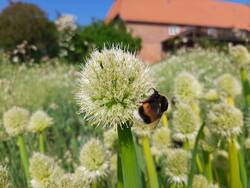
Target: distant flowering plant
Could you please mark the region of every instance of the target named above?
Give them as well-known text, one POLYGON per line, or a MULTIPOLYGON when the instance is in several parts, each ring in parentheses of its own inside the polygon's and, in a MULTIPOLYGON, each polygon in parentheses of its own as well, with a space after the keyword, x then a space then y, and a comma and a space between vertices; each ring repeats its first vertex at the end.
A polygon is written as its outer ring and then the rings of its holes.
POLYGON ((240 83, 233 75, 226 73, 217 78, 216 82, 218 87, 218 90, 227 95, 228 96, 234 97, 241 94, 242 88, 240 83))
POLYGON ((36 112, 31 116, 28 128, 29 131, 34 132, 40 132, 47 128, 48 126, 49 128, 52 124, 53 122, 52 118, 45 112, 40 110, 36 112))
POLYGON ((3 188, 13 188, 13 187, 10 176, 8 172, 8 169, 5 167, 1 165, 0 166, 0 187, 3 188))
POLYGON ((23 134, 26 131, 29 120, 29 112, 25 109, 18 107, 13 107, 3 114, 3 122, 6 132, 11 136, 15 136, 23 134))
POLYGON ((249 53, 247 48, 245 46, 239 45, 234 46, 230 47, 229 51, 231 56, 234 63, 240 67, 243 67, 250 64, 250 53, 249 53))
POLYGON ((97 139, 93 138, 85 144, 82 148, 80 152, 80 167, 77 169, 80 171, 92 182, 105 177, 108 175, 109 171, 110 164, 108 159, 109 155, 105 149, 102 143, 97 139))
POLYGON ((207 117, 207 125, 211 132, 217 135, 224 137, 231 137, 239 135, 241 133, 243 125, 243 115, 241 111, 235 107, 229 105, 225 103, 221 103, 213 106, 209 113, 207 117))
POLYGON ((148 74, 148 67, 140 61, 135 55, 125 52, 118 47, 114 47, 111 49, 105 49, 100 52, 96 50, 92 53, 85 66, 82 70, 79 82, 79 90, 77 96, 81 111, 86 115, 87 119, 97 125, 117 127, 117 125, 121 125, 130 122, 134 122, 134 111, 138 109, 139 103, 144 100, 152 86, 151 79, 148 74))
POLYGON ((183 102, 187 103, 191 103, 198 99, 201 96, 202 92, 202 87, 196 78, 191 74, 187 72, 180 72, 175 79, 174 84, 174 94, 177 98, 183 102))

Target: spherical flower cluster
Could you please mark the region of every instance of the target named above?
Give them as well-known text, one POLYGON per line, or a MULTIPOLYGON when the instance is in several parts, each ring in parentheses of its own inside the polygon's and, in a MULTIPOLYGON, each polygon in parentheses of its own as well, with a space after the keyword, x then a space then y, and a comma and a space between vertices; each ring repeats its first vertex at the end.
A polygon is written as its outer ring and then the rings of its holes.
POLYGON ((89 183, 85 176, 81 175, 81 173, 76 172, 73 174, 65 174, 61 177, 59 177, 58 188, 88 188, 90 187, 89 183))
POLYGON ((221 169, 225 171, 229 170, 229 161, 228 163, 229 157, 228 152, 224 150, 217 150, 217 151, 213 153, 213 157, 212 164, 214 167, 214 168, 219 169, 221 169))
POLYGON ((204 99, 208 100, 209 101, 217 101, 219 99, 219 95, 217 91, 215 89, 211 89, 207 91, 204 95, 204 99))
POLYGON ((6 132, 11 136, 16 136, 24 133, 27 127, 29 119, 29 112, 26 110, 22 108, 18 107, 14 107, 8 110, 8 111, 4 113, 3 117, 3 121, 6 132))
POLYGON ((11 188, 13 187, 11 181, 11 179, 8 172, 7 168, 1 165, 0 166, 0 187, 3 188, 11 188))
POLYGON ((51 187, 51 188, 57 184, 58 178, 62 176, 63 175, 63 171, 56 163, 53 159, 49 157, 39 153, 34 153, 31 159, 30 160, 30 167, 29 169, 32 180, 31 181, 32 187, 36 188, 45 187, 51 187))
POLYGON ((160 157, 167 152, 168 148, 171 144, 171 139, 170 132, 169 128, 165 127, 161 127, 161 128, 156 129, 152 136, 152 152, 155 156, 160 157))
POLYGON ((230 74, 227 73, 222 75, 217 79, 216 83, 217 82, 218 89, 220 90, 227 95, 230 96, 234 97, 242 93, 240 92, 242 91, 240 82, 233 76, 230 74))
POLYGON ((250 64, 250 54, 247 49, 247 48, 241 45, 237 45, 230 48, 230 53, 234 62, 240 67, 242 67, 246 65, 250 64))
POLYGON ((132 130, 135 134, 136 135, 139 137, 149 137, 151 134, 151 132, 153 128, 149 125, 142 124, 141 122, 137 121, 135 121, 137 122, 133 125, 132 130))
POLYGON ((36 112, 31 116, 30 121, 28 126, 28 130, 32 132, 40 132, 47 128, 51 126, 53 122, 52 119, 46 112, 42 111, 38 111, 36 112))
POLYGON ((205 127, 203 131, 204 135, 204 138, 200 140, 200 144, 202 149, 205 151, 209 152, 213 152, 216 148, 218 140, 216 136, 212 134, 210 130, 206 127, 205 127))
POLYGON ((82 148, 80 152, 80 165, 79 169, 90 181, 105 177, 109 172, 109 166, 110 166, 108 158, 109 157, 107 152, 106 152, 104 147, 99 140, 93 138, 85 144, 82 148))
POLYGON ((113 151, 117 151, 118 147, 118 134, 115 128, 111 128, 113 129, 110 129, 104 132, 104 141, 105 145, 109 150, 113 151))
POLYGON ((188 152, 182 149, 172 149, 174 150, 170 150, 167 156, 165 163, 165 173, 168 177, 168 179, 171 184, 180 185, 186 185, 187 183, 187 175, 189 171, 188 167, 189 165, 189 160, 190 156, 188 152))
POLYGON ((217 135, 224 137, 228 137, 237 136, 241 131, 241 129, 243 125, 243 117, 242 112, 238 109, 234 107, 224 103, 219 103, 221 104, 214 105, 210 111, 207 117, 207 125, 211 132, 217 135))
POLYGON ((219 188, 218 185, 210 184, 206 178, 202 175, 195 175, 193 179, 192 188, 219 188))
POLYGON ((202 87, 198 81, 192 74, 186 72, 182 72, 176 76, 174 83, 174 95, 181 101, 186 103, 190 103, 199 98, 202 93, 202 87))
POLYGON ((133 55, 118 48, 113 48, 111 49, 105 49, 100 52, 94 51, 91 55, 81 73, 81 77, 79 83, 80 90, 77 96, 80 106, 81 111, 84 112, 88 119, 94 124, 105 126, 115 126, 134 121, 134 111, 138 109, 138 105, 143 101, 152 86, 151 79, 148 75, 148 68, 138 59, 133 55))
POLYGON ((173 136, 175 140, 184 141, 189 140, 193 140, 197 134, 198 128, 199 130, 200 122, 199 118, 197 115, 192 109, 189 105, 182 103, 183 104, 179 104, 176 110, 174 111, 173 116, 173 136))

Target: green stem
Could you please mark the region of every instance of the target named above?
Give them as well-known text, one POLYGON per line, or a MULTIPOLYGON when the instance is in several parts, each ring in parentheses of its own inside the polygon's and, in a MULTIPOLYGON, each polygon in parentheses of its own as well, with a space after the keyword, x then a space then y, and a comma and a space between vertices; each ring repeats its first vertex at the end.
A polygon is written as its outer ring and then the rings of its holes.
POLYGON ((245 100, 246 107, 248 108, 250 104, 250 86, 249 84, 247 72, 245 68, 241 68, 240 71, 242 84, 243 88, 243 92, 245 100))
POLYGON ((193 177, 195 172, 196 162, 196 157, 198 150, 198 144, 202 134, 203 130, 205 126, 205 123, 203 123, 200 128, 196 137, 194 148, 192 152, 191 167, 190 174, 189 172, 188 179, 188 188, 192 188, 193 177))
POLYGON ((230 175, 230 188, 242 188, 241 180, 240 176, 240 172, 238 156, 238 152, 235 139, 229 139, 228 142, 228 151, 229 155, 230 175))
POLYGON ((143 149, 146 163, 147 173, 148 173, 148 177, 150 188, 159 188, 159 186, 157 174, 154 162, 153 157, 150 150, 150 146, 149 139, 147 137, 143 137, 142 140, 143 149))
POLYGON ((212 183, 213 181, 213 176, 212 167, 211 158, 211 154, 208 152, 204 152, 204 167, 206 176, 209 182, 212 183))
POLYGON ((29 164, 27 151, 25 145, 24 138, 21 134, 19 137, 18 135, 17 142, 17 146, 18 144, 21 159, 24 170, 25 175, 27 182, 29 188, 30 186, 30 181, 29 168, 29 164))
POLYGON ((123 180, 122 177, 123 179, 122 175, 122 171, 121 158, 118 152, 117 157, 117 178, 118 176, 117 188, 123 188, 123 180))
POLYGON ((41 153, 45 153, 45 132, 43 131, 42 130, 39 134, 39 150, 41 153))
POLYGON ((243 188, 247 188, 248 181, 247 179, 247 175, 245 163, 245 157, 244 157, 242 149, 240 149, 240 151, 238 153, 239 161, 240 171, 241 179, 243 187, 243 188))
POLYGON ((93 188, 97 188, 97 183, 95 179, 92 183, 91 187, 93 188))
POLYGON ((121 158, 122 170, 123 178, 124 188, 142 188, 142 185, 140 173, 137 160, 132 134, 130 125, 124 124, 120 126, 118 126, 118 129, 119 149, 121 158))

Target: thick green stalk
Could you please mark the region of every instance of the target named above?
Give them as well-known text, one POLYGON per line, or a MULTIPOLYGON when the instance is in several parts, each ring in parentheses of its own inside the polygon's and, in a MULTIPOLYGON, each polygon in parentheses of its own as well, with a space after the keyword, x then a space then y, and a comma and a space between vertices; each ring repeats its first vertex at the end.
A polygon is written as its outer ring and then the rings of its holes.
POLYGON ((211 154, 208 152, 204 152, 204 167, 206 176, 209 182, 212 183, 213 181, 212 165, 211 160, 211 154))
POLYGON ((228 149, 229 157, 230 179, 230 183, 229 181, 230 188, 242 188, 241 180, 240 176, 240 172, 238 156, 238 152, 236 143, 235 139, 229 139, 228 142, 228 149))
POLYGON ((131 130, 131 126, 124 124, 126 125, 118 126, 118 132, 119 148, 121 160, 122 167, 123 181, 124 188, 142 188, 142 185, 140 173, 137 160, 132 134, 131 130))
POLYGON ((192 188, 193 176, 194 178, 196 163, 196 157, 198 150, 198 144, 202 134, 203 130, 205 126, 205 123, 203 123, 200 128, 197 135, 195 140, 195 144, 192 152, 191 167, 190 172, 188 176, 188 188, 192 188))
POLYGON ((45 132, 43 131, 42 130, 39 134, 39 150, 41 153, 45 153, 45 132))
POLYGON ((150 146, 149 139, 147 137, 143 137, 142 139, 142 143, 143 147, 144 155, 145 158, 147 171, 150 188, 159 188, 159 186, 157 174, 154 162, 153 157, 150 150, 150 146))
POLYGON ((248 109, 248 108, 250 104, 250 86, 249 84, 247 72, 245 68, 241 68, 240 71, 241 78, 243 89, 243 93, 244 95, 246 108, 248 109))
POLYGON ((117 188, 123 188, 123 180, 122 177, 123 179, 122 175, 122 171, 121 158, 118 152, 117 157, 117 178, 118 176, 117 188))
POLYGON ((238 153, 239 160, 240 172, 241 179, 243 187, 243 188, 247 188, 248 181, 247 179, 247 175, 245 161, 245 157, 244 157, 242 149, 238 152, 238 153))
POLYGON ((27 152, 24 140, 24 138, 21 134, 19 137, 18 135, 17 142, 17 146, 18 144, 21 159, 24 170, 24 172, 27 182, 28 187, 30 187, 30 182, 29 167, 28 155, 27 152))

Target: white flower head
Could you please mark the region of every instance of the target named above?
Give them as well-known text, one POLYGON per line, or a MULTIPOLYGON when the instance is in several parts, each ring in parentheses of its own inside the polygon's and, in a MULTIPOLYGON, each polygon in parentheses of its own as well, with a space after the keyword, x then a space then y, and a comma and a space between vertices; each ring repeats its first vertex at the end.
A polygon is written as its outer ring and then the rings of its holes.
POLYGON ((29 118, 29 112, 26 110, 22 108, 18 107, 14 107, 8 110, 8 111, 4 113, 3 118, 3 122, 6 132, 11 136, 16 136, 24 133, 26 130, 28 124, 29 118))
POLYGON ((110 164, 108 158, 109 156, 107 152, 101 142, 97 139, 92 138, 92 139, 85 144, 82 148, 80 152, 80 166, 78 170, 80 171, 91 181, 106 177, 109 172, 110 164))
POLYGON ((193 140, 197 134, 200 125, 200 121, 198 116, 193 110, 191 106, 183 103, 180 103, 175 111, 174 110, 173 117, 173 138, 176 140, 182 141, 189 140, 193 140))
POLYGON ((30 121, 28 126, 28 130, 32 132, 40 132, 47 128, 51 126, 53 122, 52 118, 45 112, 43 111, 38 111, 36 112, 31 116, 30 121))
POLYGON ((29 169, 32 180, 31 181, 32 186, 36 188, 41 187, 50 187, 52 188, 56 183, 58 179, 56 179, 60 177, 63 175, 63 171, 57 164, 54 159, 43 154, 39 153, 34 153, 31 158, 30 161, 30 165, 29 169))
POLYGON ((218 185, 209 183, 207 179, 202 175, 195 175, 193 179, 192 188, 219 188, 218 185))
POLYGON ((243 116, 241 111, 235 107, 229 105, 225 103, 221 103, 213 106, 209 113, 207 117, 207 125, 211 132, 219 136, 225 137, 229 137, 236 136, 241 133, 241 130, 243 126, 243 116))
POLYGON ((168 148, 171 144, 171 139, 170 132, 169 128, 165 127, 161 127, 157 129, 156 129, 153 134, 152 137, 152 152, 155 156, 160 157, 167 152, 168 148))
POLYGON ((189 167, 189 160, 190 156, 188 152, 182 149, 172 149, 174 150, 170 150, 167 156, 165 163, 165 173, 168 177, 168 180, 172 183, 176 185, 186 185, 187 183, 187 177, 189 170, 188 165, 189 167))
POLYGON ((10 176, 8 172, 7 168, 1 165, 0 166, 0 187, 3 188, 11 188, 13 187, 10 176))
POLYGON ((236 96, 240 94, 241 94, 242 89, 241 87, 241 83, 232 75, 227 73, 222 75, 217 79, 216 83, 217 82, 218 89, 221 90, 221 91, 229 96, 235 97, 236 96))
POLYGON ((235 64, 236 62, 239 67, 242 67, 246 65, 250 64, 250 54, 247 49, 247 48, 241 45, 238 45, 231 47, 229 53, 230 51, 230 55, 231 55, 234 62, 235 64))
POLYGON ((134 121, 134 111, 138 109, 140 102, 144 100, 152 85, 151 80, 148 75, 148 68, 138 59, 133 55, 118 48, 114 48, 110 49, 105 49, 100 52, 95 50, 91 55, 81 73, 81 77, 79 83, 80 91, 77 96, 80 106, 81 111, 86 114, 88 120, 92 121, 94 124, 106 126, 115 126, 134 121))
POLYGON ((181 101, 187 103, 192 103, 192 102, 200 97, 202 93, 202 87, 196 78, 191 74, 187 72, 182 72, 178 74, 174 81, 174 95, 181 101))
POLYGON ((204 99, 210 101, 217 101, 219 99, 219 95, 217 91, 218 90, 212 89, 208 90, 204 95, 204 99))
POLYGON ((115 128, 111 128, 113 129, 110 129, 104 132, 104 141, 105 145, 109 150, 113 151, 117 151, 118 147, 118 134, 115 128))

